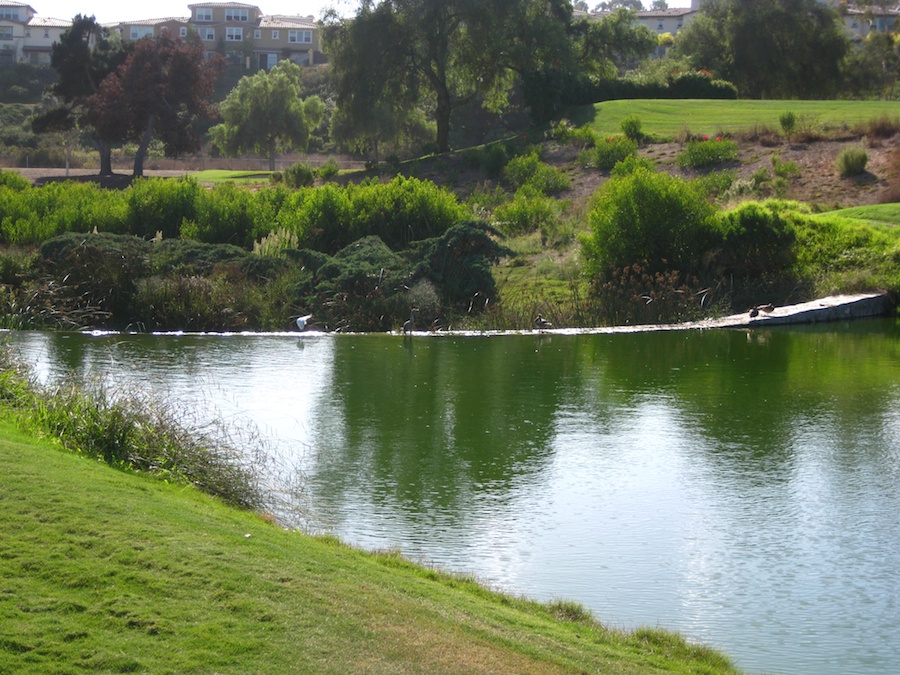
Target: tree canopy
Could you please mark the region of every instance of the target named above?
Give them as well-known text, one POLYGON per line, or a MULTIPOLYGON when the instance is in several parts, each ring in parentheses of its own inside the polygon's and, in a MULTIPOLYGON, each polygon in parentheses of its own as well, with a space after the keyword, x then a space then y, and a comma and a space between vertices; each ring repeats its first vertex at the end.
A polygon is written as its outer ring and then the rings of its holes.
POLYGON ((138 143, 134 164, 134 176, 143 176, 143 162, 150 142, 155 135, 162 141, 167 156, 196 151, 200 146, 200 139, 194 127, 197 118, 211 118, 216 110, 209 101, 224 61, 217 55, 207 59, 202 43, 196 36, 186 41, 163 34, 159 38, 139 40, 124 62, 103 80, 97 92, 88 99, 87 103, 99 136, 109 142, 123 141, 138 143))
POLYGON ((365 0, 354 18, 345 19, 333 14, 328 18, 325 31, 327 50, 338 77, 338 106, 354 119, 364 120, 363 110, 375 113, 366 130, 370 133, 391 129, 389 120, 412 103, 424 101, 436 120, 436 148, 442 152, 449 150, 451 115, 454 110, 473 101, 479 101, 486 109, 497 110, 502 106, 515 80, 515 73, 529 69, 528 62, 541 57, 543 43, 566 49, 565 43, 556 39, 564 30, 571 13, 571 4, 558 0, 385 0, 377 4, 365 0))
POLYGON ((275 155, 292 150, 306 150, 311 130, 319 125, 325 110, 325 105, 317 95, 301 100, 301 68, 286 59, 267 72, 262 70, 254 75, 242 78, 219 108, 224 122, 212 128, 211 133, 215 142, 226 154, 256 153, 269 157, 269 170, 275 170, 275 155))
POLYGON ((754 98, 810 98, 831 96, 840 85, 842 62, 849 49, 849 43, 840 16, 834 8, 813 0, 705 0, 702 13, 679 34, 674 48, 676 56, 685 56, 693 68, 705 68, 734 83, 743 97, 754 98))
MULTIPOLYGON (((123 62, 127 54, 126 47, 119 38, 96 21, 95 17, 78 14, 74 17, 72 26, 62 33, 59 40, 53 44, 51 54, 51 66, 57 71, 58 81, 50 87, 49 93, 60 103, 36 116, 33 122, 33 129, 38 133, 67 130, 77 126, 83 129, 95 129, 95 123, 87 101, 99 92, 101 82, 123 62)), ((111 159, 111 146, 109 140, 94 132, 91 139, 100 152, 100 175, 112 174, 111 159)))

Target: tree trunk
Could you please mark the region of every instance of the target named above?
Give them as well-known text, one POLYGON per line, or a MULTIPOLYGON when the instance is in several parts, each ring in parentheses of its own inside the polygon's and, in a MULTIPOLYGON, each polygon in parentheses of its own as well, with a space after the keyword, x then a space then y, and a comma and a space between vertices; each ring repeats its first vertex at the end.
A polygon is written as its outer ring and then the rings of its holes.
POLYGON ((103 141, 97 141, 96 144, 99 152, 100 164, 99 176, 109 176, 113 174, 111 158, 111 147, 110 143, 103 141))
POLYGON ((440 88, 437 92, 437 97, 435 113, 435 118, 437 130, 436 141, 438 148, 438 152, 443 153, 449 152, 450 149, 449 144, 450 120, 452 110, 449 92, 444 88, 440 88))
POLYGON ((269 145, 269 171, 275 172, 275 166, 276 144, 274 140, 270 140, 269 145))
POLYGON ((134 164, 133 177, 143 177, 143 167, 144 159, 152 137, 153 126, 155 119, 155 115, 151 114, 148 118, 144 133, 135 155, 134 164))

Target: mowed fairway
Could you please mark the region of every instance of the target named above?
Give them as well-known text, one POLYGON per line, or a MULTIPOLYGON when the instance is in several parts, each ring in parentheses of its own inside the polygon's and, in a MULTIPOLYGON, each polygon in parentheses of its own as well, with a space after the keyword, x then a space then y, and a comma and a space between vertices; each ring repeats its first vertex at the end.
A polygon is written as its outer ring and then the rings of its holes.
POLYGON ((834 128, 859 126, 884 116, 894 119, 900 118, 900 101, 797 101, 721 100, 636 100, 610 101, 575 109, 570 118, 575 125, 590 124, 602 135, 620 134, 622 120, 633 115, 639 117, 644 134, 670 139, 687 130, 694 134, 714 135, 720 132, 746 131, 758 127, 766 127, 777 132, 780 128, 780 116, 786 112, 793 112, 797 119, 797 128, 834 128))

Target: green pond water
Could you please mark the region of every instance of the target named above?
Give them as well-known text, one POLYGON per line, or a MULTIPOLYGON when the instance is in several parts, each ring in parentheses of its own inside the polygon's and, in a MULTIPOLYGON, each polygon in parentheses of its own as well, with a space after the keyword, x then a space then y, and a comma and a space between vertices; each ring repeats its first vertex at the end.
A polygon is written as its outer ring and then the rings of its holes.
POLYGON ((163 335, 6 333, 8 338, 44 381, 70 371, 123 390, 136 389, 189 409, 200 421, 213 418, 241 429, 256 428, 280 474, 303 487, 296 498, 303 528, 332 533, 363 548, 397 548, 411 558, 476 575, 492 586, 544 600, 559 598, 578 600, 606 623, 622 627, 661 626, 722 649, 750 673, 885 673, 900 670, 900 326, 896 320, 868 320, 800 328, 563 335, 424 336, 376 335, 163 335))

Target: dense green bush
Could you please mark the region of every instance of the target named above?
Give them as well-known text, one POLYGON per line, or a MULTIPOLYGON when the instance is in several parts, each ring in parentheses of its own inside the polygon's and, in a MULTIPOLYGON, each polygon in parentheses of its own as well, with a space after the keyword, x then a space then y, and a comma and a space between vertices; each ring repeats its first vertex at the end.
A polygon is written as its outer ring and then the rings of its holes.
POLYGON ((90 183, 54 182, 42 187, 27 187, 15 190, 0 185, 0 243, 15 245, 36 245, 54 236, 67 232, 88 232, 93 230, 111 232, 125 232, 126 205, 121 193, 104 190, 90 183))
POLYGON ((503 172, 506 179, 516 190, 527 185, 547 195, 553 195, 568 189, 571 184, 567 175, 558 169, 541 161, 539 153, 535 150, 527 154, 516 157, 509 161, 503 172))
POLYGON ((836 161, 836 165, 842 177, 849 177, 859 175, 865 172, 868 160, 868 155, 865 149, 861 147, 844 148, 839 154, 836 161))
POLYGON ((314 184, 316 176, 315 170, 307 163, 300 161, 287 168, 283 173, 283 181, 289 187, 294 188, 309 187, 314 184))
POLYGON ((194 203, 194 221, 185 219, 181 228, 181 237, 194 239, 208 243, 228 243, 250 249, 257 238, 270 230, 275 219, 274 205, 254 193, 231 184, 222 184, 211 190, 201 190, 196 196, 194 203))
POLYGON ((141 237, 154 237, 159 231, 163 238, 176 238, 180 236, 182 223, 186 221, 196 221, 197 215, 196 211, 198 202, 204 189, 193 179, 166 180, 155 178, 137 179, 127 191, 128 215, 127 213, 128 232, 141 237))
POLYGON ((25 178, 15 171, 8 171, 0 169, 0 187, 5 187, 14 190, 25 190, 32 184, 25 178))
POLYGON ((406 248, 413 241, 438 236, 466 215, 453 193, 431 182, 398 176, 386 184, 367 184, 345 188, 349 201, 351 227, 349 243, 367 235, 378 235, 386 245, 395 250, 406 248))
POLYGON ((759 277, 787 271, 794 262, 796 233, 792 224, 778 211, 756 202, 746 202, 730 211, 720 214, 717 225, 722 239, 722 256, 718 262, 722 267, 719 273, 743 277, 759 277))
POLYGON ((579 157, 582 164, 595 168, 601 171, 610 171, 618 163, 631 156, 636 155, 638 147, 636 142, 626 137, 611 137, 604 140, 598 140, 594 146, 583 151, 579 157))
POLYGON ((712 240, 714 209, 693 185, 677 177, 640 168, 629 175, 611 178, 598 191, 593 199, 589 215, 590 232, 583 240, 582 250, 587 271, 592 275, 604 274, 612 269, 646 261, 650 272, 660 269, 678 269, 686 272, 695 270, 712 240))
POLYGON ((494 224, 499 230, 508 235, 517 235, 533 232, 542 228, 551 229, 557 224, 560 216, 561 205, 558 200, 545 196, 537 190, 527 187, 517 191, 513 199, 497 207, 494 211, 494 224))
POLYGON ((718 165, 736 160, 738 156, 738 146, 736 142, 719 136, 713 139, 706 137, 701 139, 688 141, 683 149, 676 158, 676 162, 680 167, 697 169, 718 165))
POLYGON ((625 137, 635 142, 640 143, 644 136, 640 119, 635 115, 631 115, 622 120, 621 127, 625 137))

